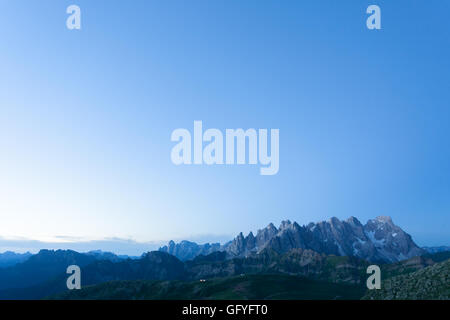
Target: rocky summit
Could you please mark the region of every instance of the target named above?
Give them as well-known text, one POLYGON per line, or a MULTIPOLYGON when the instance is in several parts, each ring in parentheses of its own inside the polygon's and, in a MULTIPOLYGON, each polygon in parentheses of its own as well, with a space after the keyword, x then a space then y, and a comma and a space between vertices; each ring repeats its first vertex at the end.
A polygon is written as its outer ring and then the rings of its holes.
POLYGON ((264 249, 270 249, 279 253, 284 253, 294 249, 307 249, 328 255, 347 256, 354 256, 372 262, 395 262, 424 254, 426 252, 415 244, 410 235, 394 224, 390 217, 381 216, 370 220, 364 225, 355 216, 343 221, 335 217, 329 220, 301 226, 297 223, 287 220, 282 222, 278 229, 272 223, 257 232, 256 236, 251 232, 246 236, 241 233, 231 241, 223 245, 215 244, 209 244, 199 245, 195 243, 186 241, 176 244, 172 241, 160 250, 176 256, 183 261, 193 259, 195 256, 209 254, 216 251, 225 251, 228 258, 245 257, 259 253, 264 249))

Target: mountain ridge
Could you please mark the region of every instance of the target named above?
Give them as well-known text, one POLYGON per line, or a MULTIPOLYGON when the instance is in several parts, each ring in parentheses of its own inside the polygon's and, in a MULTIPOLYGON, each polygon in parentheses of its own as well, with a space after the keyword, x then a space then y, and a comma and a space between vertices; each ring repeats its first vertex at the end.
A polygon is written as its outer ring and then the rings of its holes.
POLYGON ((233 240, 222 245, 218 243, 212 244, 207 243, 201 245, 188 241, 177 243, 170 241, 168 246, 163 246, 159 250, 173 255, 184 261, 191 260, 200 255, 209 254, 216 251, 224 251, 230 259, 236 257, 246 257, 252 254, 261 252, 264 248, 268 248, 280 253, 286 252, 292 249, 309 249, 321 253, 343 256, 353 256, 373 262, 395 262, 424 254, 426 251, 417 246, 410 235, 394 224, 391 217, 381 216, 371 219, 364 225, 355 217, 351 216, 346 221, 333 217, 328 220, 301 226, 296 222, 288 220, 282 221, 278 229, 271 223, 266 227, 257 231, 256 236, 251 232, 245 237, 241 231, 233 240))
MULTIPOLYGON (((228 259, 225 251, 217 251, 206 256, 200 255, 193 260, 182 262, 174 256, 164 252, 156 251, 149 252, 143 255, 138 259, 128 259, 119 261, 99 260, 87 255, 90 262, 81 267, 82 271, 81 285, 85 287, 113 281, 129 280, 174 281, 208 281, 219 278, 238 277, 244 275, 288 275, 305 277, 315 281, 324 281, 330 283, 364 286, 367 277, 366 268, 370 263, 353 256, 340 256, 320 254, 308 249, 293 249, 288 252, 281 254, 267 248, 257 254, 246 257, 228 259)), ((30 278, 24 272, 23 266, 19 267, 22 276, 14 286, 10 281, 9 289, 0 290, 0 299, 39 299, 62 292, 67 291, 65 265, 73 263, 74 258, 81 259, 79 255, 73 252, 61 251, 43 251, 39 257, 31 260, 35 264, 32 269, 39 272, 34 274, 34 279, 39 274, 39 283, 26 281, 27 287, 23 286, 22 277, 30 278), (50 266, 56 267, 51 273, 41 274, 50 266), (62 263, 54 263, 60 259, 62 263)), ((384 278, 413 272, 446 260, 450 259, 450 251, 433 254, 428 254, 392 264, 380 264, 384 278)))
POLYGON ((0 268, 4 268, 16 265, 17 264, 25 261, 33 255, 29 252, 22 253, 18 253, 11 251, 5 251, 7 252, 0 253, 0 268))

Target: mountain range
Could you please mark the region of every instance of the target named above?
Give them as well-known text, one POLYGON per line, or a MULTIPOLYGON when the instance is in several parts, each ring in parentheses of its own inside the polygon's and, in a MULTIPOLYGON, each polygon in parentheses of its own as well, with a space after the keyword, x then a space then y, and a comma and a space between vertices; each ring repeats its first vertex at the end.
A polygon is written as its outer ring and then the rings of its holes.
MULTIPOLYGON (((334 218, 327 221, 302 226, 284 220, 278 229, 272 224, 257 232, 256 237, 251 233, 245 237, 242 233, 226 244, 208 244, 202 245, 186 241, 176 244, 172 241, 158 251, 147 252, 140 257, 118 256, 110 252, 96 251, 81 253, 70 250, 42 250, 38 253, 7 267, 0 268, 0 299, 39 299, 51 296, 57 298, 109 298, 113 297, 169 299, 174 297, 209 298, 231 297, 238 298, 275 298, 279 297, 304 298, 313 297, 327 299, 351 299, 362 297, 365 291, 366 272, 367 266, 375 262, 380 266, 384 280, 426 269, 450 259, 450 252, 443 248, 428 248, 432 253, 418 247, 407 233, 393 223, 390 217, 378 217, 362 225, 356 218, 352 217, 344 221, 334 218), (67 278, 66 269, 71 264, 79 265, 82 271, 81 284, 84 289, 79 292, 67 292, 66 282, 67 278)), ((444 274, 438 274, 439 285, 448 278, 448 268, 435 267, 433 272, 443 270, 444 274)), ((426 297, 428 292, 424 290, 419 297, 426 297)), ((440 290, 438 297, 444 297, 446 293, 440 290)), ((417 273, 419 278, 429 273, 417 273)))
POLYGON ((218 251, 222 251, 226 253, 227 258, 244 257, 259 253, 265 249, 270 249, 278 253, 285 253, 292 249, 307 249, 328 255, 347 256, 354 256, 372 262, 395 262, 424 254, 426 251, 415 244, 410 235, 394 224, 390 217, 380 216, 375 219, 371 219, 364 226, 355 216, 343 221, 334 217, 329 220, 301 226, 297 222, 292 223, 288 220, 282 222, 278 229, 272 223, 257 232, 256 237, 251 231, 246 237, 241 233, 231 241, 223 245, 217 243, 200 245, 193 242, 183 241, 177 244, 172 241, 158 250, 169 253, 184 261, 190 260, 199 255, 206 255, 218 251))

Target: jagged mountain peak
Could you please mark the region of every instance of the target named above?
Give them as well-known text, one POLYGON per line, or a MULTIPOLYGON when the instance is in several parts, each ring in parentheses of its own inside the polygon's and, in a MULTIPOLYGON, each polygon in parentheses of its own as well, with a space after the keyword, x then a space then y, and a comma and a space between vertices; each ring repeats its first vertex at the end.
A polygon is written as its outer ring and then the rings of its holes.
POLYGON ((355 226, 362 226, 361 222, 356 218, 356 217, 353 216, 349 217, 346 221, 346 222, 355 226))
POLYGON ((269 225, 265 228, 268 229, 275 229, 276 231, 276 228, 273 223, 269 223, 269 225))
POLYGON ((375 218, 377 219, 376 220, 380 222, 393 224, 392 218, 389 216, 379 216, 375 218))
POLYGON ((260 237, 262 235, 269 235, 267 234, 275 235, 278 231, 278 229, 273 225, 275 224, 271 223, 264 228, 257 231, 256 237, 260 237))
POLYGON ((334 217, 331 217, 328 221, 332 224, 338 224, 342 223, 340 219, 336 217, 332 216, 334 217))
MULTIPOLYGON (((382 216, 369 220, 364 226, 356 217, 352 216, 343 221, 334 216, 328 220, 301 226, 296 222, 284 219, 278 229, 271 223, 263 229, 259 229, 255 237, 252 231, 245 237, 242 232, 232 241, 222 246, 211 247, 207 243, 199 248, 218 251, 225 251, 228 257, 244 257, 259 253, 265 249, 269 249, 281 253, 294 249, 309 249, 323 254, 345 256, 355 256, 370 261, 376 261, 393 262, 413 257, 425 253, 412 240, 411 236, 395 225, 390 217, 382 216)), ((189 254, 180 249, 183 252, 176 252, 177 245, 172 249, 181 260, 186 260, 187 256, 191 257, 195 252, 201 252, 197 247, 197 251, 191 250, 189 254)))
POLYGON ((289 220, 286 220, 282 221, 280 226, 278 230, 278 233, 282 232, 286 230, 296 230, 301 227, 300 226, 297 222, 292 222, 289 220))
POLYGON ((175 243, 172 239, 167 246, 160 247, 159 251, 165 252, 175 256, 183 261, 190 260, 194 258, 199 255, 205 255, 221 250, 222 246, 218 243, 211 243, 213 244, 208 243, 200 245, 194 242, 184 240, 179 243, 175 243))
POLYGON ((285 229, 290 228, 292 224, 290 220, 283 220, 281 223, 280 228, 279 226, 279 230, 281 230, 285 229))
POLYGON ((395 229, 400 229, 399 227, 395 225, 391 217, 387 216, 379 216, 374 219, 369 219, 365 225, 373 229, 378 228, 378 229, 389 228, 390 230, 395 229))
POLYGON ((277 233, 278 231, 278 230, 273 223, 269 223, 266 227, 257 231, 257 236, 262 233, 277 233))

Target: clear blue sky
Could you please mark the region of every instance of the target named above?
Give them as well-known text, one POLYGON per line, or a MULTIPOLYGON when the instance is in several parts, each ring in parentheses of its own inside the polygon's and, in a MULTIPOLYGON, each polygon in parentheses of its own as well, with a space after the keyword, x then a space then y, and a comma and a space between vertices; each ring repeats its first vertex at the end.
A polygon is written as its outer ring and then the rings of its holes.
POLYGON ((448 1, 221 1, 111 1, 101 0, 43 1, 1 0, 0 10, 0 237, 19 237, 44 241, 62 236, 75 239, 101 239, 114 237, 144 241, 190 238, 216 239, 254 230, 288 218, 303 224, 336 216, 343 219, 353 215, 363 222, 378 215, 389 215, 421 245, 450 244, 450 30, 448 1), (192 129, 194 120, 202 120, 205 128, 280 128, 280 172, 274 176, 260 176, 258 166, 174 166, 170 160, 172 130, 179 128, 192 129), (66 9, 71 4, 80 5, 82 12, 82 31, 70 31, 65 27, 66 9), (382 31, 369 31, 365 25, 368 4, 379 4, 382 14, 382 31))

